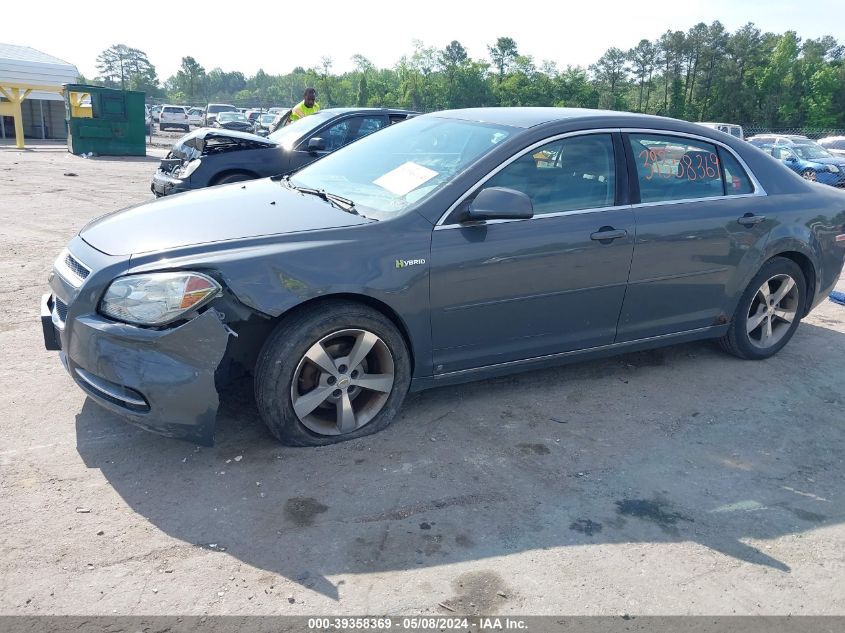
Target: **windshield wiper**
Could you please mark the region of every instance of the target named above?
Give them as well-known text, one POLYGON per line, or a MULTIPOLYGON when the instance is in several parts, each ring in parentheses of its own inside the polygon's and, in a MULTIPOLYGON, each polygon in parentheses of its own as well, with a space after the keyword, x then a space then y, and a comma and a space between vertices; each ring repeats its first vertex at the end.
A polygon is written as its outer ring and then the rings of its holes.
POLYGON ((319 189, 294 185, 291 181, 289 176, 284 176, 282 179, 285 185, 299 192, 306 194, 315 195, 323 200, 332 204, 344 211, 351 213, 355 215, 360 215, 355 208, 355 204, 353 200, 346 198, 327 192, 323 189, 319 189))

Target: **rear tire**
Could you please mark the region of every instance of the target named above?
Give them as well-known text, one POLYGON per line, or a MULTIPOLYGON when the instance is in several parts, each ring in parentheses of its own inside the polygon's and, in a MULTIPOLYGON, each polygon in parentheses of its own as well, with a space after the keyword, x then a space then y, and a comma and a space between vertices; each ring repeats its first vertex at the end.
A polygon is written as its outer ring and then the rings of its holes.
POLYGON ((807 299, 806 281, 800 267, 792 260, 782 257, 775 257, 766 262, 748 285, 739 302, 727 333, 719 341, 722 348, 729 353, 743 359, 760 360, 768 358, 779 352, 793 336, 804 313, 807 299))
POLYGON ((380 431, 388 426, 401 406, 410 384, 410 357, 403 337, 394 324, 380 312, 359 303, 342 300, 334 300, 307 307, 282 321, 264 344, 256 366, 255 379, 255 395, 260 415, 273 435, 284 444, 295 446, 323 446, 361 437, 380 431))

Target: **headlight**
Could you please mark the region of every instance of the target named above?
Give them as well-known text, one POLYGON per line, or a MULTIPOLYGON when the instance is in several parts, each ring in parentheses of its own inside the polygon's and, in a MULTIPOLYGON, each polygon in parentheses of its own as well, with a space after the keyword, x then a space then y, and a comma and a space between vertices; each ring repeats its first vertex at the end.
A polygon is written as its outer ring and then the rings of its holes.
POLYGON ((829 171, 833 173, 839 173, 840 169, 835 165, 829 165, 829 171))
POLYGON ((218 283, 206 275, 190 272, 170 272, 133 275, 119 278, 112 282, 101 300, 99 309, 101 313, 117 320, 134 324, 154 326, 167 324, 210 301, 222 289, 218 283))
POLYGON ((179 174, 181 178, 188 178, 199 167, 201 163, 201 159, 194 159, 181 169, 180 174, 179 174))

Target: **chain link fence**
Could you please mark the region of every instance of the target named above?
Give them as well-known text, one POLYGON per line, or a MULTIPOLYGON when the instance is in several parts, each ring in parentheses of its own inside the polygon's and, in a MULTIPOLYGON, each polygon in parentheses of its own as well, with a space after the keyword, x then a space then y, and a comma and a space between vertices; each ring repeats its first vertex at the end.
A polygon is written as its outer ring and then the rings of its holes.
POLYGON ((805 127, 783 128, 749 127, 744 128, 745 137, 748 138, 755 135, 762 134, 795 135, 802 135, 814 140, 831 136, 845 136, 845 129, 839 128, 809 128, 805 127))

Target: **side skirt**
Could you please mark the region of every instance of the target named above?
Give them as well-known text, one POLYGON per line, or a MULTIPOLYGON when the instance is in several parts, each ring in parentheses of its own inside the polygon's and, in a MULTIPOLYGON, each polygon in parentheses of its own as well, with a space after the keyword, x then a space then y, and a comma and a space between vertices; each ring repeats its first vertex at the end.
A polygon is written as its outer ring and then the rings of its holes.
POLYGON ((631 352, 679 344, 699 340, 722 337, 728 331, 729 323, 671 334, 571 351, 496 364, 430 376, 414 378, 411 383, 410 392, 414 392, 432 388, 469 382, 507 375, 618 355, 631 352))

